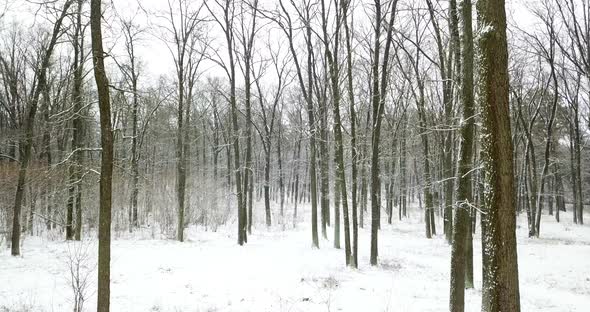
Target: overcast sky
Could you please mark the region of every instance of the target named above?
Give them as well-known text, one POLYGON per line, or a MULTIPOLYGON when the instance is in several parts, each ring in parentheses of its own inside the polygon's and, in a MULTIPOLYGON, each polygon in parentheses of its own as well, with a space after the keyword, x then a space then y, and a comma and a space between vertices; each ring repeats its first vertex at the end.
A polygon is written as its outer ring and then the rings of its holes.
MULTIPOLYGON (((146 29, 140 37, 137 49, 143 65, 144 76, 152 79, 162 75, 170 77, 174 74, 174 65, 171 53, 162 39, 162 29, 158 26, 166 25, 167 21, 163 18, 156 16, 165 14, 168 8, 168 0, 113 0, 104 2, 103 6, 111 9, 109 13, 105 15, 105 24, 111 24, 113 30, 119 28, 117 16, 127 19, 132 18, 146 29)), ((23 0, 0 0, 4 5, 6 13, 3 19, 3 27, 7 27, 11 22, 16 20, 27 28, 35 24, 47 23, 46 13, 38 11, 39 5, 23 0)), ((516 25, 523 28, 530 28, 533 22, 533 18, 528 9, 537 1, 517 0, 508 0, 506 4, 510 30, 511 25, 516 25)), ((111 31, 105 30, 105 46, 113 48, 111 52, 117 59, 125 55, 123 49, 124 39, 119 31, 111 31)), ((207 35, 214 40, 213 45, 222 46, 226 43, 218 25, 211 23, 208 27, 207 35)), ((221 76, 225 73, 212 62, 203 63, 202 69, 207 71, 206 75, 221 76)), ((370 12, 358 5, 354 15, 357 20, 362 21, 370 12)), ((260 0, 260 7, 272 8, 277 3, 273 0, 260 0)), ((274 32, 269 36, 280 36, 280 32, 274 32)), ((262 40, 266 40, 269 35, 264 32, 262 40)), ((206 9, 203 9, 203 16, 208 13, 206 9)), ((370 5, 373 1, 363 1, 370 5)), ((360 22, 355 22, 357 27, 360 22)), ((86 36, 90 36, 88 30, 86 36)))

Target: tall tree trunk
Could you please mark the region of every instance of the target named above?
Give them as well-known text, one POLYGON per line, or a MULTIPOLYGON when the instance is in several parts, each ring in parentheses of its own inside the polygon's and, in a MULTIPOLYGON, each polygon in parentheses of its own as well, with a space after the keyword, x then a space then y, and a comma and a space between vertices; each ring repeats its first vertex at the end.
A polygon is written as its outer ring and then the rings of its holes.
MULTIPOLYGON (((321 156, 319 160, 320 172, 320 220, 322 237, 327 240, 327 227, 330 223, 330 203, 329 194, 330 196, 329 188, 329 160, 328 127, 327 122, 328 114, 326 101, 327 101, 325 94, 322 96, 318 96, 320 105, 318 111, 319 111, 320 125, 319 134, 320 132, 319 149, 321 156)), ((336 198, 334 199, 335 210, 337 205, 336 198)))
POLYGON ((343 12, 343 23, 345 32, 346 44, 347 66, 347 81, 351 130, 351 137, 350 141, 351 147, 351 199, 352 211, 351 209, 352 219, 352 245, 351 266, 358 269, 358 226, 357 203, 358 175, 357 160, 358 156, 356 140, 356 115, 353 82, 354 78, 352 72, 353 67, 352 62, 352 54, 351 33, 348 22, 348 16, 350 0, 343 0, 341 4, 343 12))
POLYGON ((473 202, 472 183, 473 177, 472 173, 473 162, 473 140, 475 124, 474 119, 473 74, 473 46, 472 23, 472 5, 471 0, 463 0, 461 13, 462 19, 462 61, 461 100, 463 108, 463 123, 461 129, 461 149, 459 154, 458 177, 459 181, 457 193, 458 206, 455 212, 455 222, 452 234, 451 268, 450 285, 450 312, 464 312, 464 288, 473 287, 472 280, 467 282, 468 276, 473 276, 472 269, 467 267, 467 257, 473 256, 468 253, 467 239, 471 239, 470 232, 470 213, 473 202))
POLYGON ((341 243, 340 245, 341 240, 340 221, 340 208, 341 190, 341 186, 338 180, 337 175, 334 181, 334 219, 333 223, 334 227, 334 243, 333 241, 334 248, 341 249, 341 243))
MULTIPOLYGON (((311 25, 307 22, 306 31, 307 59, 307 66, 309 71, 308 76, 307 110, 308 116, 308 122, 310 134, 310 148, 309 152, 310 156, 309 165, 310 187, 310 197, 312 209, 312 246, 315 248, 319 248, 319 243, 317 225, 317 186, 316 163, 316 128, 314 120, 314 110, 312 98, 312 89, 313 87, 311 71, 312 65, 312 53, 313 49, 311 40, 312 34, 311 25)), ((295 52, 292 39, 290 43, 292 53, 295 54, 295 52)), ((306 18, 310 23, 311 17, 309 11, 308 10, 306 18)), ((301 85, 304 86, 303 81, 299 73, 301 85)))
MULTIPOLYGON (((281 129, 282 125, 279 121, 278 128, 277 145, 278 168, 279 172, 278 171, 279 181, 279 190, 280 212, 281 222, 284 228, 285 225, 284 218, 284 207, 285 197, 284 176, 282 164, 282 154, 281 150, 282 142, 281 129)), ((282 118, 279 116, 279 120, 282 118)))
POLYGON ((247 233, 251 233, 252 215, 253 176, 254 174, 252 160, 252 125, 251 102, 251 71, 252 53, 256 30, 256 23, 258 4, 258 0, 254 0, 253 3, 250 3, 252 11, 252 17, 250 28, 247 34, 243 32, 244 56, 245 95, 246 117, 246 157, 245 161, 246 167, 244 173, 244 188, 245 196, 244 209, 247 209, 246 218, 244 225, 246 227, 247 233))
POLYGON ((482 311, 520 311, 516 238, 516 217, 513 181, 513 148, 511 138, 509 98, 508 60, 505 5, 503 0, 481 0, 477 2, 478 25, 479 32, 478 45, 479 91, 482 115, 482 128, 481 139, 483 152, 485 193, 481 224, 482 224, 483 273, 482 300, 482 311))
MULTIPOLYGON (((450 14, 449 28, 451 39, 450 43, 451 47, 448 62, 446 57, 437 16, 431 0, 427 0, 427 4, 430 16, 430 20, 433 26, 438 52, 440 74, 443 81, 443 101, 445 122, 447 126, 451 126, 453 109, 453 100, 452 93, 453 89, 452 80, 452 64, 450 60, 452 56, 459 60, 459 49, 458 51, 459 40, 456 1, 452 0, 449 3, 449 16, 450 14)), ((449 131, 444 134, 443 143, 444 153, 442 163, 443 177, 445 181, 443 184, 444 191, 443 228, 448 243, 451 243, 452 221, 452 210, 451 212, 452 200, 453 180, 451 179, 453 175, 452 164, 452 152, 453 148, 452 133, 449 131)), ((430 224, 434 225, 433 211, 432 210, 430 224)))
MULTIPOLYGON (((584 201, 583 197, 582 186, 583 182, 582 177, 581 156, 581 135, 579 115, 579 109, 576 107, 576 113, 574 117, 574 128, 573 126, 574 134, 574 154, 576 173, 575 177, 576 181, 575 187, 577 187, 577 196, 575 200, 575 206, 578 206, 575 210, 577 215, 577 221, 580 225, 584 224, 583 215, 584 201)), ((576 100, 576 106, 579 103, 576 100)))
POLYGON ((101 156, 100 195, 99 222, 98 272, 97 299, 97 312, 109 312, 110 308, 110 255, 111 251, 110 247, 111 235, 111 208, 113 157, 113 136, 112 132, 110 100, 108 81, 105 70, 104 61, 105 54, 103 50, 102 41, 101 19, 102 15, 100 0, 91 0, 91 15, 90 19, 91 27, 92 49, 94 68, 94 74, 98 92, 101 135, 101 143, 102 151, 101 156))
POLYGON ((130 228, 139 228, 138 213, 138 206, 139 184, 139 159, 138 142, 137 138, 138 134, 138 116, 139 102, 137 94, 137 82, 135 78, 132 84, 133 94, 133 105, 132 128, 133 126, 132 135, 132 162, 131 166, 132 176, 131 213, 131 217, 130 221, 131 225, 130 228))
MULTIPOLYGON (((188 222, 185 218, 187 214, 186 211, 189 211, 189 217, 190 215, 190 208, 191 196, 190 192, 186 195, 186 189, 191 189, 190 185, 191 181, 191 166, 190 137, 190 126, 191 122, 190 117, 190 111, 192 104, 193 80, 189 77, 187 85, 188 92, 187 97, 185 103, 185 110, 183 138, 182 153, 183 157, 185 181, 184 186, 185 192, 183 208, 182 223, 182 229, 184 230, 188 222)), ((188 72, 191 72, 190 68, 188 72)), ((184 233, 182 236, 184 237, 184 233)))
MULTIPOLYGON (((337 171, 338 175, 337 179, 339 183, 339 190, 342 200, 343 223, 344 227, 345 251, 345 260, 347 265, 351 265, 351 253, 350 234, 348 201, 344 160, 343 143, 342 132, 341 128, 342 126, 339 108, 340 102, 340 95, 339 87, 337 86, 338 80, 338 69, 335 68, 332 77, 334 104, 334 128, 337 153, 337 171)), ((336 67, 335 62, 337 62, 337 58, 334 58, 334 66, 332 67, 336 67)))
POLYGON ((177 241, 184 242, 184 225, 186 178, 186 156, 184 153, 184 140, 185 124, 184 119, 185 111, 184 107, 185 89, 184 58, 184 54, 181 54, 179 58, 177 69, 178 89, 178 105, 177 120, 176 147, 176 178, 177 212, 177 241))
POLYGON ((296 69, 296 75, 299 82, 299 86, 305 99, 308 117, 309 141, 309 162, 310 196, 312 211, 312 216, 311 220, 312 224, 312 248, 319 248, 319 243, 317 227, 317 187, 316 164, 316 132, 312 94, 313 82, 312 72, 313 60, 313 51, 310 7, 306 6, 303 16, 305 27, 305 40, 307 56, 307 83, 305 82, 302 69, 295 46, 292 21, 289 11, 284 5, 283 0, 279 0, 279 5, 283 14, 286 16, 286 23, 278 23, 288 40, 289 49, 296 69))
POLYGON ((572 192, 573 198, 572 211, 573 221, 576 225, 578 222, 578 202, 579 198, 578 193, 578 183, 576 167, 575 145, 574 141, 575 141, 574 127, 571 121, 570 123, 569 128, 569 143, 570 165, 570 173, 572 185, 572 192))
POLYGON ((371 166, 371 231, 370 264, 376 267, 378 255, 378 234, 380 213, 380 203, 378 202, 379 180, 379 141, 381 115, 379 114, 381 101, 379 95, 379 70, 381 30, 382 17, 380 0, 375 0, 375 18, 374 27, 375 31, 374 40, 372 71, 372 97, 371 101, 372 105, 372 122, 373 128, 371 145, 372 149, 371 166), (379 127, 376 125, 379 121, 379 127))
MULTIPOLYGON (((75 43, 74 56, 76 59, 74 62, 74 83, 72 97, 74 105, 73 131, 72 142, 72 149, 75 150, 82 148, 83 133, 82 108, 82 79, 84 57, 82 25, 81 20, 82 1, 78 0, 76 29, 74 39, 75 43)), ((75 192, 70 195, 75 196, 75 204, 76 224, 74 236, 74 240, 81 240, 82 225, 82 176, 81 172, 83 156, 83 151, 78 151, 74 156, 73 173, 70 177, 71 187, 75 187, 75 192)))
POLYGON ((267 140, 267 146, 265 159, 264 176, 264 194, 265 212, 265 216, 266 226, 269 227, 272 225, 271 220, 270 197, 270 154, 271 142, 269 137, 267 140))
POLYGON ((399 215, 399 219, 407 217, 407 194, 408 190, 407 181, 407 126, 407 120, 401 122, 403 122, 402 142, 401 144, 400 159, 400 186, 399 215))
MULTIPOLYGON (((298 209, 297 211, 299 199, 298 199, 300 188, 299 190, 300 171, 299 173, 300 167, 301 145, 302 138, 302 134, 300 134, 295 147, 296 151, 294 162, 295 163, 294 168, 295 175, 294 188, 294 200, 293 221, 293 225, 294 229, 297 225, 298 217, 298 209)), ((299 124, 302 125, 302 120, 301 113, 299 113, 299 124)))
POLYGON ((434 210, 432 190, 432 186, 429 155, 429 142, 426 130, 427 126, 426 116, 424 101, 424 88, 423 81, 420 81, 418 88, 419 89, 418 110, 420 131, 420 136, 422 144, 423 154, 423 168, 424 184, 423 188, 425 205, 424 209, 425 231, 426 238, 431 238, 433 234, 433 227, 432 222, 434 222, 433 214, 434 210))
POLYGON ((552 134, 555 118, 557 106, 559 99, 558 86, 558 82, 555 70, 554 57, 553 53, 554 49, 554 44, 553 37, 551 34, 550 55, 548 55, 548 59, 551 69, 551 76, 553 81, 554 91, 550 117, 547 127, 547 132, 546 143, 544 153, 544 163, 541 175, 540 184, 540 189, 537 201, 535 225, 535 233, 536 237, 539 237, 540 231, 541 216, 545 194, 545 186, 550 164, 550 153, 551 151, 553 134, 552 134))
POLYGON ((361 182, 360 199, 359 228, 364 228, 364 218, 365 220, 364 214, 367 210, 368 198, 368 187, 366 162, 365 157, 367 154, 367 141, 365 136, 362 143, 362 147, 360 155, 360 163, 361 169, 360 176, 361 182))
MULTIPOLYGON (((51 134, 51 131, 49 121, 50 109, 51 107, 47 89, 46 87, 44 93, 44 98, 46 102, 46 106, 44 112, 44 126, 45 130, 43 134, 44 155, 46 158, 46 169, 48 173, 51 168, 52 164, 51 134)), ((54 225, 52 216, 53 214, 53 196, 54 188, 51 177, 49 177, 49 185, 44 194, 46 202, 46 228, 48 231, 52 229, 54 225)))
MULTIPOLYGON (((214 115, 213 118, 214 131, 213 136, 213 149, 212 153, 213 159, 213 184, 211 210, 212 212, 216 212, 218 208, 218 199, 219 193, 217 189, 219 185, 218 178, 219 154, 221 149, 220 144, 219 131, 220 131, 218 107, 217 106, 217 98, 213 96, 211 101, 214 115)), ((251 228, 251 215, 247 225, 251 228)), ((209 222, 209 212, 207 212, 207 222, 209 222)))
POLYGON ((381 56, 380 51, 380 31, 382 19, 381 8, 381 0, 375 0, 375 26, 374 52, 372 68, 373 79, 372 110, 372 120, 373 130, 371 140, 372 151, 371 160, 371 250, 370 261, 371 265, 377 265, 378 251, 378 232, 380 225, 380 190, 379 167, 379 147, 382 118, 384 113, 385 99, 388 81, 388 64, 393 32, 393 28, 397 7, 397 0, 391 4, 386 37, 383 55, 383 62, 381 72, 381 78, 379 82, 379 60, 381 56))
MULTIPOLYGON (((446 126, 452 128, 455 126, 453 122, 453 90, 455 86, 459 86, 463 77, 458 74, 462 71, 461 46, 461 41, 459 33, 459 22, 457 5, 456 0, 450 0, 450 21, 449 25, 451 36, 451 46, 449 59, 455 59, 455 71, 451 70, 453 62, 449 61, 449 69, 447 75, 451 79, 447 80, 448 98, 444 105, 445 112, 446 126)), ((454 161, 453 157, 454 145, 454 132, 448 130, 444 138, 445 144, 444 167, 443 171, 445 180, 444 187, 444 221, 445 219, 444 228, 445 236, 448 243, 452 243, 453 221, 453 193, 455 180, 453 166, 454 161)))

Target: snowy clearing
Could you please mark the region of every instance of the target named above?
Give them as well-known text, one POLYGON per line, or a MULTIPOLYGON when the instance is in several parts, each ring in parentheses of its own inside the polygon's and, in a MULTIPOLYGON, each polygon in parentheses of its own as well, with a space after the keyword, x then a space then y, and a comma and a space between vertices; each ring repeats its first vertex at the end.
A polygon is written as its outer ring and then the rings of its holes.
MULTIPOLYGON (((369 265, 369 233, 367 227, 359 232, 359 271, 344 267, 344 252, 332 247, 332 240, 322 240, 319 251, 311 248, 311 234, 306 221, 297 228, 283 231, 257 226, 245 247, 237 247, 233 225, 228 225, 215 233, 193 228, 187 230, 188 242, 180 243, 172 240, 118 239, 112 243, 111 300, 112 311, 391 311, 448 311, 450 248, 440 234, 432 240, 425 239, 419 212, 414 210, 409 219, 389 225, 384 222, 379 237, 380 266, 374 268, 369 265)), ((590 226, 572 225, 570 213, 562 213, 562 223, 557 224, 552 216, 544 216, 540 239, 526 239, 526 216, 519 216, 518 249, 522 311, 588 311, 590 304, 590 226)), ((0 254, 0 311, 71 311, 73 293, 70 283, 69 256, 87 248, 90 256, 85 263, 90 269, 82 267, 80 273, 89 274, 85 310, 94 311, 96 302, 95 290, 96 242, 71 243, 29 237, 24 240, 22 257, 12 257, 5 247, 0 254)), ((478 233, 474 238, 475 289, 466 292, 466 311, 479 311, 481 300, 481 250, 478 233)))

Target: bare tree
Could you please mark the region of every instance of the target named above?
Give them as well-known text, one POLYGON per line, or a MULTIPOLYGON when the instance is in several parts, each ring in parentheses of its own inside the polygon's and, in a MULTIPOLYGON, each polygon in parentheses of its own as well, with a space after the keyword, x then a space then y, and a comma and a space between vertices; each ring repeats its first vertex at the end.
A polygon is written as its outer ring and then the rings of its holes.
POLYGON ((83 42, 84 35, 82 21, 82 0, 77 0, 77 9, 75 14, 74 33, 72 40, 72 44, 74 49, 73 72, 73 86, 71 94, 73 106, 72 131, 72 137, 71 142, 73 157, 73 161, 69 168, 69 180, 66 227, 66 239, 69 240, 73 239, 80 240, 82 227, 82 213, 81 209, 82 191, 82 176, 81 169, 83 157, 82 146, 83 133, 82 102, 83 64, 85 59, 83 42), (73 219, 74 205, 76 217, 75 228, 73 219))
POLYGON ((177 239, 182 242, 184 238, 186 193, 187 169, 187 160, 189 152, 188 129, 192 90, 200 61, 204 55, 197 50, 197 44, 200 39, 201 24, 202 20, 200 14, 203 5, 193 6, 190 1, 180 0, 176 3, 168 1, 168 14, 164 17, 169 24, 165 29, 172 37, 169 48, 172 54, 176 70, 178 105, 176 143, 177 171, 176 184, 178 211, 177 209, 177 239))
POLYGON ((62 22, 67 15, 69 8, 74 1, 72 0, 67 0, 58 12, 58 18, 54 24, 50 40, 45 49, 41 54, 38 66, 35 70, 37 79, 33 88, 27 109, 28 110, 25 118, 23 127, 25 132, 25 136, 23 142, 21 142, 22 151, 19 155, 20 166, 17 183, 13 213, 11 253, 14 257, 20 255, 20 236, 21 232, 20 217, 23 198, 25 190, 24 187, 28 166, 31 156, 31 151, 33 143, 34 125, 40 96, 42 92, 47 86, 47 71, 50 64, 51 57, 58 40, 62 33, 62 22))
POLYGON ((131 142, 131 193, 129 215, 129 230, 130 232, 139 226, 138 215, 139 177, 140 177, 139 170, 140 153, 139 146, 140 142, 139 137, 139 116, 140 96, 138 88, 139 79, 141 75, 141 63, 136 51, 136 45, 141 38, 144 29, 137 24, 134 20, 135 16, 127 19, 121 18, 121 24, 125 42, 125 50, 127 54, 127 62, 123 64, 119 64, 119 68, 125 77, 129 86, 132 98, 131 121, 132 125, 131 142))
POLYGON ((306 0, 302 3, 302 8, 297 8, 293 2, 290 3, 297 9, 299 21, 303 24, 304 34, 307 56, 307 83, 304 79, 304 72, 299 60, 298 54, 295 48, 294 22, 283 0, 279 0, 280 10, 264 15, 276 23, 287 38, 289 47, 295 67, 300 89, 306 104, 308 119, 308 126, 310 134, 309 142, 309 162, 310 192, 312 212, 312 246, 319 249, 319 244, 317 222, 317 187, 316 164, 316 130, 313 100, 313 76, 312 72, 313 56, 311 14, 311 2, 306 0))
POLYGON ((453 229, 451 261, 450 292, 450 311, 457 312, 464 312, 464 289, 473 287, 473 274, 466 265, 466 258, 473 256, 467 254, 468 245, 471 241, 471 237, 468 237, 470 220, 470 211, 474 203, 472 191, 473 168, 473 151, 475 123, 473 85, 473 45, 472 22, 472 4, 470 0, 463 0, 461 7, 462 30, 461 45, 461 75, 461 98, 464 121, 461 128, 461 148, 459 154, 457 200, 458 202, 455 209, 455 221, 453 229))
POLYGON ((101 156, 101 170, 99 186, 100 190, 99 227, 98 266, 97 307, 98 312, 110 312, 110 281, 111 229, 112 180, 113 164, 113 138, 111 120, 111 109, 108 79, 106 75, 104 63, 105 54, 103 49, 101 20, 102 14, 100 0, 91 0, 91 14, 90 18, 91 28, 92 50, 95 80, 97 87, 99 103, 101 142, 102 151, 101 156))
MULTIPOLYGON (((342 13, 339 7, 339 0, 334 0, 335 20, 336 26, 333 35, 328 33, 328 20, 325 2, 322 0, 321 4, 322 16, 322 29, 325 54, 328 62, 333 109, 334 125, 333 123, 336 148, 336 157, 337 175, 336 180, 339 186, 338 190, 342 199, 344 228, 345 248, 345 261, 346 265, 351 265, 352 257, 350 238, 349 213, 345 168, 344 161, 344 152, 342 130, 342 119, 340 115, 340 102, 341 98, 340 89, 340 70, 338 58, 340 39, 340 27, 342 23, 342 13), (333 36, 332 41, 328 38, 333 36)), ((336 220, 335 224, 340 221, 336 220)))
POLYGON ((259 72, 253 74, 258 94, 258 99, 263 125, 263 130, 258 132, 261 138, 264 155, 264 182, 263 186, 264 190, 265 220, 268 227, 271 227, 270 186, 271 159, 272 151, 272 140, 275 127, 277 120, 277 113, 280 109, 279 104, 282 104, 284 88, 288 85, 287 77, 289 68, 287 65, 289 58, 280 59, 280 50, 273 50, 269 42, 267 46, 271 65, 266 62, 260 62, 259 72), (268 65, 272 66, 277 79, 277 85, 270 93, 270 98, 267 97, 262 86, 261 77, 266 70, 268 65))
POLYGON ((387 87, 387 80, 389 68, 388 64, 393 34, 394 23, 397 9, 397 0, 392 1, 389 6, 389 17, 387 21, 382 13, 382 5, 380 0, 374 0, 375 14, 374 29, 375 33, 374 40, 372 71, 372 123, 373 127, 371 141, 372 154, 371 159, 371 252, 370 261, 371 265, 377 265, 378 249, 378 230, 380 226, 380 208, 381 204, 380 195, 379 160, 380 132, 385 103, 385 98, 387 87), (386 24, 386 34, 385 45, 382 56, 380 50, 381 25, 384 21, 386 24), (380 58, 383 57, 383 63, 380 71, 380 58))
POLYGON ((351 27, 348 22, 350 10, 350 1, 346 0, 341 1, 342 17, 345 35, 346 47, 346 55, 347 63, 346 72, 350 119, 351 153, 351 202, 352 208, 351 212, 352 216, 352 251, 351 266, 358 269, 358 222, 357 207, 358 201, 357 197, 358 183, 358 170, 357 166, 358 158, 356 131, 356 118, 355 99, 353 85, 353 79, 352 34, 351 27))
POLYGON ((231 110, 232 138, 234 165, 238 210, 238 244, 243 245, 247 240, 247 213, 244 199, 244 191, 242 181, 243 174, 240 159, 240 151, 238 113, 236 98, 236 94, 235 51, 235 37, 234 30, 235 4, 233 0, 215 0, 214 3, 222 12, 220 17, 214 12, 213 7, 206 2, 204 3, 216 22, 220 27, 224 33, 227 46, 227 64, 220 62, 229 79, 230 87, 229 102, 231 110))
POLYGON ((246 117, 246 151, 244 177, 244 206, 247 207, 247 217, 246 226, 249 233, 251 233, 252 223, 253 181, 252 144, 252 122, 251 97, 252 90, 251 71, 255 36, 260 27, 257 24, 258 0, 250 1, 240 1, 240 25, 238 33, 238 43, 241 43, 242 51, 240 58, 241 62, 238 62, 244 76, 245 103, 246 117), (248 24, 247 16, 250 19, 248 24))

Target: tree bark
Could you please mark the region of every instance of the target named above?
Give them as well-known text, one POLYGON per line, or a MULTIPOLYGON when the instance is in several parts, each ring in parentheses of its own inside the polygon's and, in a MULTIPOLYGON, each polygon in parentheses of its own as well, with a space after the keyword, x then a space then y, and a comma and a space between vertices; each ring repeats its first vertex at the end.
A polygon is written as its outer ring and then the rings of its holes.
POLYGON ((111 236, 111 208, 113 157, 113 138, 111 120, 111 115, 109 85, 105 70, 104 61, 105 54, 103 50, 102 40, 101 19, 102 15, 101 6, 101 0, 91 0, 91 15, 90 19, 91 25, 92 51, 94 67, 94 74, 98 92, 102 151, 101 155, 100 196, 99 222, 98 273, 97 298, 97 312, 109 312, 110 308, 110 258, 111 250, 110 246, 111 236))
POLYGON ((479 37, 477 41, 479 57, 479 92, 482 116, 482 129, 481 138, 483 153, 485 196, 481 223, 482 227, 483 274, 482 299, 482 311, 520 311, 516 239, 516 217, 513 181, 513 151, 510 122, 508 64, 505 4, 503 0, 480 0, 477 4, 478 27, 479 37))
POLYGON ((467 277, 473 275, 472 268, 467 267, 467 257, 473 256, 467 253, 468 246, 467 239, 471 239, 470 232, 470 211, 473 204, 472 182, 473 162, 473 140, 475 124, 474 119, 473 74, 473 47, 472 24, 472 5, 471 0, 463 0, 461 12, 462 20, 462 59, 461 100, 463 108, 463 121, 461 129, 461 149, 459 154, 457 199, 459 203, 455 212, 455 222, 452 234, 451 268, 450 285, 450 312, 464 312, 464 288, 473 287, 473 281, 466 282, 467 277))

